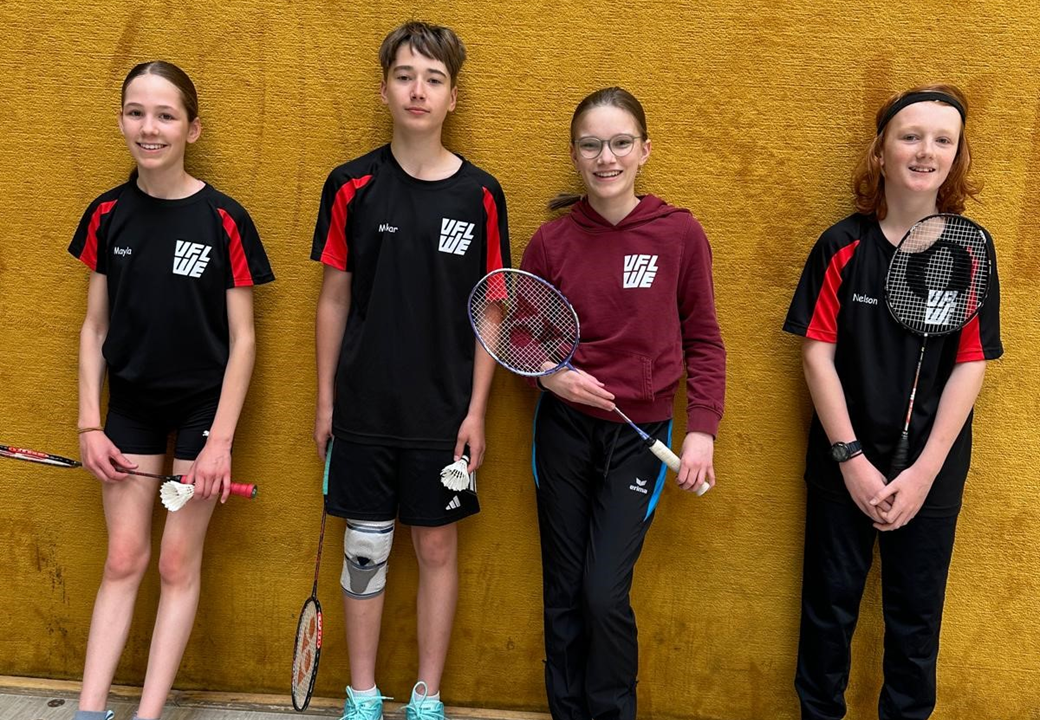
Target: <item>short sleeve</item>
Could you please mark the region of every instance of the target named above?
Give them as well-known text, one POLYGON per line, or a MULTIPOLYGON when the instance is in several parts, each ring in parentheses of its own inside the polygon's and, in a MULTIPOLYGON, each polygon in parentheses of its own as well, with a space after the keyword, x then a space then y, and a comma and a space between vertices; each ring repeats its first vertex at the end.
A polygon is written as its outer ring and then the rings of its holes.
POLYGON ((218 207, 227 245, 228 257, 225 281, 227 288, 259 285, 275 280, 274 275, 257 230, 251 218, 244 208, 235 204, 230 204, 226 207, 218 207))
POLYGON ((838 338, 837 319, 840 308, 840 289, 845 268, 852 258, 859 244, 860 240, 834 238, 827 232, 821 237, 811 251, 794 294, 783 328, 787 332, 825 342, 836 343, 838 338))
POLYGON ((356 177, 351 177, 343 172, 342 168, 337 168, 330 173, 323 188, 312 246, 311 259, 343 271, 348 271, 351 267, 349 251, 350 242, 348 226, 348 215, 353 201, 358 191, 372 180, 372 174, 356 177))
POLYGON ((505 197, 501 187, 496 183, 490 183, 490 187, 482 187, 485 216, 486 260, 485 272, 489 273, 495 270, 510 267, 511 263, 507 211, 505 197))
POLYGON ((107 193, 91 203, 86 210, 68 248, 69 253, 82 262, 93 271, 103 274, 107 274, 108 246, 107 229, 111 214, 117 203, 117 197, 111 197, 112 193, 107 193))
POLYGON ((956 358, 956 363, 996 359, 1003 355, 1004 351, 1000 334, 1000 292, 995 247, 992 238, 987 232, 987 243, 989 247, 991 262, 987 296, 977 315, 961 330, 956 358))

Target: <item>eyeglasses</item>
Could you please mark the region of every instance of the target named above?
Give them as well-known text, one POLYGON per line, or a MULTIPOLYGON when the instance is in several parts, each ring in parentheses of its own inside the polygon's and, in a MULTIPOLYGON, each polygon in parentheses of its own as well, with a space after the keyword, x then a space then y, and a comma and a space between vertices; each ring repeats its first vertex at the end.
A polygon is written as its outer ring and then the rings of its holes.
POLYGON ((611 153, 616 157, 622 157, 628 155, 632 150, 638 137, 627 134, 618 134, 606 140, 591 136, 578 138, 574 143, 580 155, 587 159, 594 159, 600 156, 604 145, 609 146, 611 153))

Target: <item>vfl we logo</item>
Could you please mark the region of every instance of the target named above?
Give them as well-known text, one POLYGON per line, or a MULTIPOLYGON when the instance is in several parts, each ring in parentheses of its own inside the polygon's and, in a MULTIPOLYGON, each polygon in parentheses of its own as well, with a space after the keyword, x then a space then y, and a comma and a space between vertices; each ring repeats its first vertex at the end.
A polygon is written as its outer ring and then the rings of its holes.
POLYGON ((959 292, 954 290, 945 291, 935 290, 929 290, 925 321, 929 325, 945 325, 949 324, 951 316, 955 314, 959 292))
POLYGON ((626 255, 624 259, 623 288, 647 288, 651 287, 658 271, 657 264, 658 255, 637 254, 639 255, 626 255))
POLYGON ((173 265, 173 274, 196 278, 200 277, 210 262, 209 254, 211 250, 210 246, 190 242, 182 240, 177 240, 173 265))
POLYGON ((442 252, 458 255, 464 255, 471 243, 473 236, 474 224, 447 218, 443 218, 438 249, 442 252))

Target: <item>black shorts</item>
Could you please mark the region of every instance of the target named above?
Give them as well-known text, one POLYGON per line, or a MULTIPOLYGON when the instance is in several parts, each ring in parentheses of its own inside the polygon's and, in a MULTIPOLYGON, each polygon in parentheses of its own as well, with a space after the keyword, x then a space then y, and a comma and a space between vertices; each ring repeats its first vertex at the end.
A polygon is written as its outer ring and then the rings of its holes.
POLYGON ((339 517, 372 521, 385 521, 399 518, 401 522, 408 525, 433 527, 447 525, 480 511, 475 490, 453 491, 442 485, 440 471, 454 461, 453 450, 414 449, 354 443, 340 439, 332 441, 327 471, 328 486, 325 503, 328 513, 339 517))
POLYGON ((149 455, 166 455, 170 432, 175 432, 174 458, 182 460, 194 460, 204 447, 215 416, 219 399, 219 393, 208 393, 173 402, 143 402, 138 396, 128 396, 118 383, 110 384, 110 395, 108 412, 105 424, 105 433, 121 452, 126 454, 149 455))

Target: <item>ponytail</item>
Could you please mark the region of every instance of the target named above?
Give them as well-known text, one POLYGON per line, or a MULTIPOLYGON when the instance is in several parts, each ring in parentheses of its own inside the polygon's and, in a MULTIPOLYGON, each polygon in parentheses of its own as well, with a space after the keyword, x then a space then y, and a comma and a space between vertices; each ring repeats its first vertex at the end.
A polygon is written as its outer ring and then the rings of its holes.
POLYGON ((579 194, 562 192, 558 194, 547 202, 547 206, 550 211, 557 211, 572 206, 581 200, 583 196, 579 194))

